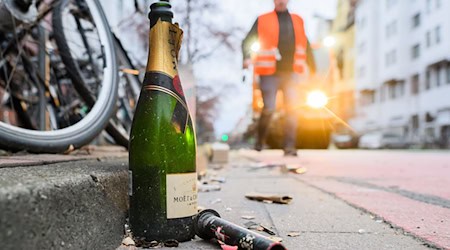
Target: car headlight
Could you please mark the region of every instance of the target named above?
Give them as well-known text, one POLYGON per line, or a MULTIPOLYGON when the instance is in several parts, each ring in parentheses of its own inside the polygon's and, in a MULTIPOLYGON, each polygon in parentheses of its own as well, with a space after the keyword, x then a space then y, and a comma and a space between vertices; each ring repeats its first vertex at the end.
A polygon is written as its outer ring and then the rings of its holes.
POLYGON ((307 96, 307 102, 306 102, 308 106, 314 108, 319 109, 325 107, 328 103, 328 98, 327 96, 324 92, 319 90, 314 90, 316 91, 309 92, 307 96))

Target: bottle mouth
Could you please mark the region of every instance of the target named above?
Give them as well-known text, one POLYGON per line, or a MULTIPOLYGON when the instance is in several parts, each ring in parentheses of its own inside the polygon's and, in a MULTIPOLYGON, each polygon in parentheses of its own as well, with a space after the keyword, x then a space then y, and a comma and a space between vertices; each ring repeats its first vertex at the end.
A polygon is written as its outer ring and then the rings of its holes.
POLYGON ((172 6, 171 5, 169 1, 160 1, 153 3, 150 7, 151 10, 149 14, 149 18, 152 19, 152 17, 156 17, 157 20, 159 16, 160 17, 173 18, 173 13, 171 9, 172 6))

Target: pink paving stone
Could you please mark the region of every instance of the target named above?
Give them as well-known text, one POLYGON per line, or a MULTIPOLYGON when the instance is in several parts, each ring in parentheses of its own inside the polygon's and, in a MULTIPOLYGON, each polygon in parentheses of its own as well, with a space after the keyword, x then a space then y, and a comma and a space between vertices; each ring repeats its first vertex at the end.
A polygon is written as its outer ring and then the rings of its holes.
POLYGON ((308 168, 308 172, 298 178, 335 195, 348 202, 371 212, 415 235, 442 247, 450 249, 450 209, 417 201, 395 194, 376 189, 366 188, 336 181, 328 177, 343 177, 358 181, 364 182, 387 188, 396 188, 421 194, 437 196, 449 200, 450 194, 450 154, 443 152, 380 151, 362 151, 358 150, 344 151, 299 151, 299 157, 285 158, 280 150, 272 150, 259 153, 252 151, 245 151, 241 152, 248 157, 262 162, 293 163, 300 164, 308 168))
POLYGON ((5 166, 16 166, 25 165, 29 165, 33 163, 34 162, 30 160, 18 159, 11 159, 4 157, 0 157, 0 167, 5 166))
POLYGON ((402 228, 406 231, 446 249, 450 249, 450 210, 445 208, 416 201, 394 194, 378 190, 357 187, 353 185, 346 184, 327 179, 315 180, 309 178, 304 181, 323 190, 334 194, 346 201, 382 217, 387 221, 402 228))

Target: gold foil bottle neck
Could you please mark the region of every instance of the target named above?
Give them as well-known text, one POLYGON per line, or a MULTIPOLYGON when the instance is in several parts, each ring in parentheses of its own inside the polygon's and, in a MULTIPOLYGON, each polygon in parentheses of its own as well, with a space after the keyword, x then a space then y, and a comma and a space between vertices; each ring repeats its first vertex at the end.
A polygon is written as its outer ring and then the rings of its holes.
POLYGON ((151 28, 149 36, 149 53, 147 67, 147 72, 160 72, 170 76, 172 78, 178 75, 178 60, 179 52, 181 47, 183 32, 180 28, 178 24, 173 24, 169 22, 158 20, 158 22, 151 28))

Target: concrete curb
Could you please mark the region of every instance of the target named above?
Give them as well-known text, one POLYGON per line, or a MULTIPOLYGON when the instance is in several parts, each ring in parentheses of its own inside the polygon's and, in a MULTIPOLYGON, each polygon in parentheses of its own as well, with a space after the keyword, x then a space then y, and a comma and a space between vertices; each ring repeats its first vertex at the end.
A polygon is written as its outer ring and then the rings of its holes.
POLYGON ((102 161, 92 160, 60 163, 41 166, 6 168, 0 168, 0 239, 1 249, 115 249, 123 235, 123 226, 128 208, 128 168, 127 159, 122 158, 102 161))

